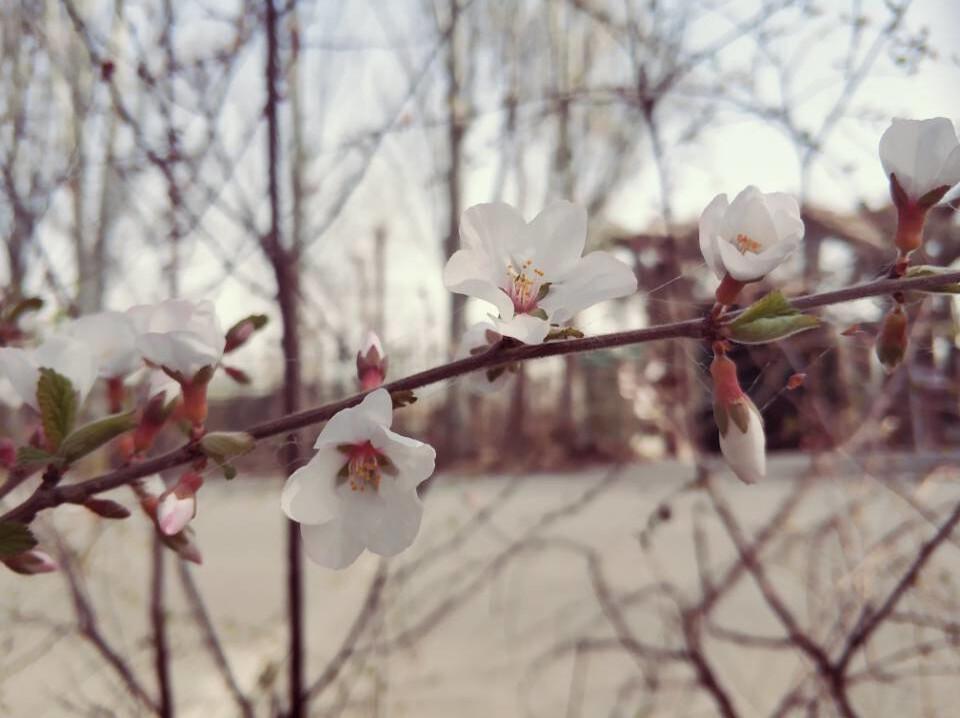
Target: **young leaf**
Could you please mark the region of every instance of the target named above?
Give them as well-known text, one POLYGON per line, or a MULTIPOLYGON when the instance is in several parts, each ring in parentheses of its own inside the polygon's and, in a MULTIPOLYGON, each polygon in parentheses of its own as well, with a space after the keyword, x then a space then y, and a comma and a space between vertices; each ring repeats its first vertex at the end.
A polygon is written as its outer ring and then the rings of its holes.
POLYGON ((14 556, 29 550, 37 546, 37 541, 29 527, 25 524, 17 522, 0 522, 0 557, 14 556))
POLYGON ((211 432, 204 435, 200 441, 201 449, 210 457, 220 461, 245 454, 254 449, 255 441, 250 434, 243 432, 211 432))
POLYGON ((794 308, 781 292, 775 291, 768 294, 750 306, 740 315, 725 327, 725 335, 736 342, 746 344, 760 344, 775 341, 818 326, 821 322, 817 317, 803 314, 794 308))
POLYGON ((58 452, 69 464, 91 453, 118 436, 135 428, 138 423, 135 410, 122 413, 111 415, 87 424, 70 433, 61 443, 58 452))
POLYGON ((46 438, 54 449, 58 449, 63 440, 72 430, 75 423, 78 405, 77 396, 69 379, 48 368, 41 368, 37 388, 37 400, 41 415, 41 420, 46 438))
POLYGON ((31 446, 18 447, 16 462, 16 466, 24 469, 44 466, 51 463, 57 463, 60 459, 55 455, 51 454, 41 449, 31 446))

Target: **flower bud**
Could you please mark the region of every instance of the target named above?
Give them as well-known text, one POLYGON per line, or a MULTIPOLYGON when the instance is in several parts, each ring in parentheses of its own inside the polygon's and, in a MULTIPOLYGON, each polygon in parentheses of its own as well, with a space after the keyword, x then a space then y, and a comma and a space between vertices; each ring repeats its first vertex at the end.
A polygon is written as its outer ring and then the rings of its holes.
POLYGON ((197 511, 196 493, 204 481, 201 476, 195 472, 189 471, 182 475, 180 479, 174 487, 161 496, 156 510, 157 524, 162 533, 169 537, 181 532, 196 515, 197 511))
POLYGON ((174 402, 167 403, 165 392, 160 392, 153 395, 148 401, 143 411, 133 437, 134 450, 139 454, 149 449, 169 417, 174 402))
POLYGON ((130 517, 130 511, 123 505, 111 500, 92 497, 83 502, 84 507, 101 517, 109 519, 124 519, 130 517))
POLYGON ((34 549, 3 559, 3 563, 10 569, 15 572, 24 575, 30 575, 53 572, 58 570, 59 566, 57 562, 45 552, 34 549))
POLYGON ((714 383, 714 413, 719 432, 719 439, 721 451, 728 465, 742 481, 749 484, 755 483, 766 476, 765 437, 761 415, 753 403, 740 387, 734 362, 718 351, 711 365, 711 373, 714 383))
POLYGON ((368 391, 379 387, 385 380, 388 364, 388 359, 384 354, 379 337, 371 330, 367 335, 363 348, 357 354, 356 363, 358 380, 362 389, 368 391))
POLYGON ((908 337, 907 333, 908 325, 907 317, 901 305, 897 304, 885 317, 878 335, 875 348, 878 359, 888 373, 894 371, 904 358, 908 344, 908 337))

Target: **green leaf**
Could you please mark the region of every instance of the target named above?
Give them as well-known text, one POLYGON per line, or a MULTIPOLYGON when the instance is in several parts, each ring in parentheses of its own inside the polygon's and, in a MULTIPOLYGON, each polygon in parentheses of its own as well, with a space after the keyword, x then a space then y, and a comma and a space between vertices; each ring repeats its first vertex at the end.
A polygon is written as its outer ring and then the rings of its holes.
MULTIPOLYGON (((956 271, 955 268, 940 267, 928 265, 918 265, 909 267, 905 276, 911 278, 933 276, 950 272, 956 271)), ((960 283, 953 283, 934 288, 915 290, 930 293, 960 294, 960 283)))
POLYGON ((734 320, 725 327, 725 335, 736 342, 744 344, 760 344, 775 341, 818 326, 821 322, 817 317, 803 314, 794 308, 781 292, 775 291, 768 294, 750 306, 734 320))
POLYGON ((136 411, 129 411, 108 416, 85 425, 70 433, 61 443, 58 452, 67 462, 71 463, 91 453, 118 436, 137 427, 136 411))
POLYGON ((540 319, 545 321, 548 320, 548 316, 546 313, 546 311, 541 308, 537 308, 529 312, 529 315, 540 319))
POLYGON ((25 524, 17 522, 0 522, 0 557, 8 557, 17 555, 33 548, 37 545, 37 541, 29 527, 25 524))
POLYGON ((53 449, 58 449, 62 441, 72 430, 75 423, 78 404, 77 395, 69 379, 49 368, 41 368, 37 388, 37 400, 41 415, 41 420, 46 438, 53 449))
POLYGON ((24 446, 17 449, 16 464, 18 467, 25 468, 44 466, 51 463, 57 463, 60 459, 55 455, 47 452, 41 449, 31 446, 24 446))

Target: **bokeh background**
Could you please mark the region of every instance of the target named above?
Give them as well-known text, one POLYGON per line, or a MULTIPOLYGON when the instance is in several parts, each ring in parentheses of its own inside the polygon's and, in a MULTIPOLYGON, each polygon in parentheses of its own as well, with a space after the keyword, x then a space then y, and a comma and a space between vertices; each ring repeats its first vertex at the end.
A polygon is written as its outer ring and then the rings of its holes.
MULTIPOLYGON (((700 316, 710 305, 715 282, 699 255, 695 221, 713 195, 753 185, 798 196, 808 233, 802 251, 744 296, 746 302, 775 286, 796 296, 880 277, 892 261, 895 218, 876 148, 891 117, 960 116, 960 6, 950 0, 354 0, 17 0, 0 4, 0 225, 5 299, 40 295, 46 304, 33 323, 38 336, 72 316, 175 296, 213 299, 225 326, 254 312, 272 319, 235 361, 251 381, 214 380, 210 427, 237 428, 354 392, 354 355, 369 328, 380 333, 396 378, 455 356, 462 331, 486 311, 444 291, 440 277, 464 207, 507 200, 531 218, 551 199, 566 197, 589 208, 589 248, 613 251, 638 272, 639 294, 584 311, 574 323, 588 335, 700 316)), ((954 299, 911 297, 911 344, 904 367, 888 377, 872 355, 873 336, 889 300, 864 300, 824 309, 825 327, 772 346, 735 350, 742 381, 765 416, 772 461, 769 485, 744 488, 718 463, 705 349, 694 342, 659 343, 527 364, 498 395, 476 395, 465 378, 427 388, 396 418, 402 430, 436 445, 442 470, 424 495, 428 515, 416 547, 389 563, 367 556, 342 575, 305 567, 306 714, 360 716, 948 715, 957 693, 956 552, 947 531, 927 555, 923 548, 956 505, 960 355, 954 299), (858 639, 891 594, 897 604, 858 639), (911 591, 892 595, 907 576, 911 591)), ((41 529, 63 564, 60 574, 27 579, 0 575, 0 711, 10 715, 288 715, 287 528, 277 507, 281 475, 313 437, 306 431, 294 442, 264 441, 230 485, 210 475, 196 524, 206 564, 193 570, 158 548, 143 517, 105 523, 72 506, 43 518, 41 529)), ((922 261, 947 267, 960 258, 955 191, 930 216, 922 261)), ((22 442, 27 412, 10 406, 1 415, 5 433, 22 442)))

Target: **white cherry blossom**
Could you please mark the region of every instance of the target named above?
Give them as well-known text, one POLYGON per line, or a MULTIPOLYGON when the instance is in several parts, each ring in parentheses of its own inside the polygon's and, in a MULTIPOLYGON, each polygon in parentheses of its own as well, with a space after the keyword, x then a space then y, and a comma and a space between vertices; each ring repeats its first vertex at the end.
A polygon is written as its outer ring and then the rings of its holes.
POLYGON ((87 344, 69 336, 54 336, 35 348, 22 348, 6 347, 0 348, 0 369, 10 382, 22 401, 39 411, 36 396, 41 367, 50 369, 68 379, 77 393, 79 404, 84 402, 98 375, 98 362, 87 344))
MULTIPOLYGON (((960 181, 960 146, 953 123, 947 118, 939 117, 925 120, 894 119, 881 138, 879 148, 881 163, 887 176, 895 175, 897 182, 909 199, 915 203, 929 193, 942 188, 948 189, 960 181)), ((936 203, 943 197, 941 193, 932 203, 936 203)))
POLYGON ((308 463, 291 475, 283 489, 281 507, 287 516, 300 524, 306 553, 315 563, 338 570, 351 564, 365 548, 376 554, 393 556, 410 546, 417 534, 422 516, 422 507, 416 487, 434 472, 435 450, 426 444, 390 431, 393 409, 390 394, 384 389, 377 389, 366 396, 359 405, 343 410, 329 420, 315 443, 316 453, 308 463))
POLYGON ((481 204, 467 209, 462 216, 460 230, 462 248, 450 258, 443 272, 444 284, 449 290, 488 302, 496 308, 495 322, 498 333, 529 344, 544 342, 552 324, 562 324, 584 309, 602 301, 633 294, 637 286, 633 270, 610 253, 599 251, 582 256, 587 236, 587 214, 582 207, 562 201, 549 205, 529 224, 515 208, 505 203, 481 204))
POLYGON ((211 302, 207 300, 197 302, 181 299, 171 299, 152 305, 139 305, 131 308, 127 312, 138 332, 137 345, 143 357, 156 366, 164 368, 188 381, 202 368, 216 365, 222 357, 225 344, 225 335, 211 302))
POLYGON ((703 210, 699 225, 699 237, 701 252, 709 268, 722 280, 728 276, 741 283, 759 280, 783 262, 801 244, 804 228, 797 201, 789 195, 782 193, 764 193, 753 186, 748 186, 729 204, 726 194, 720 194, 703 210))

